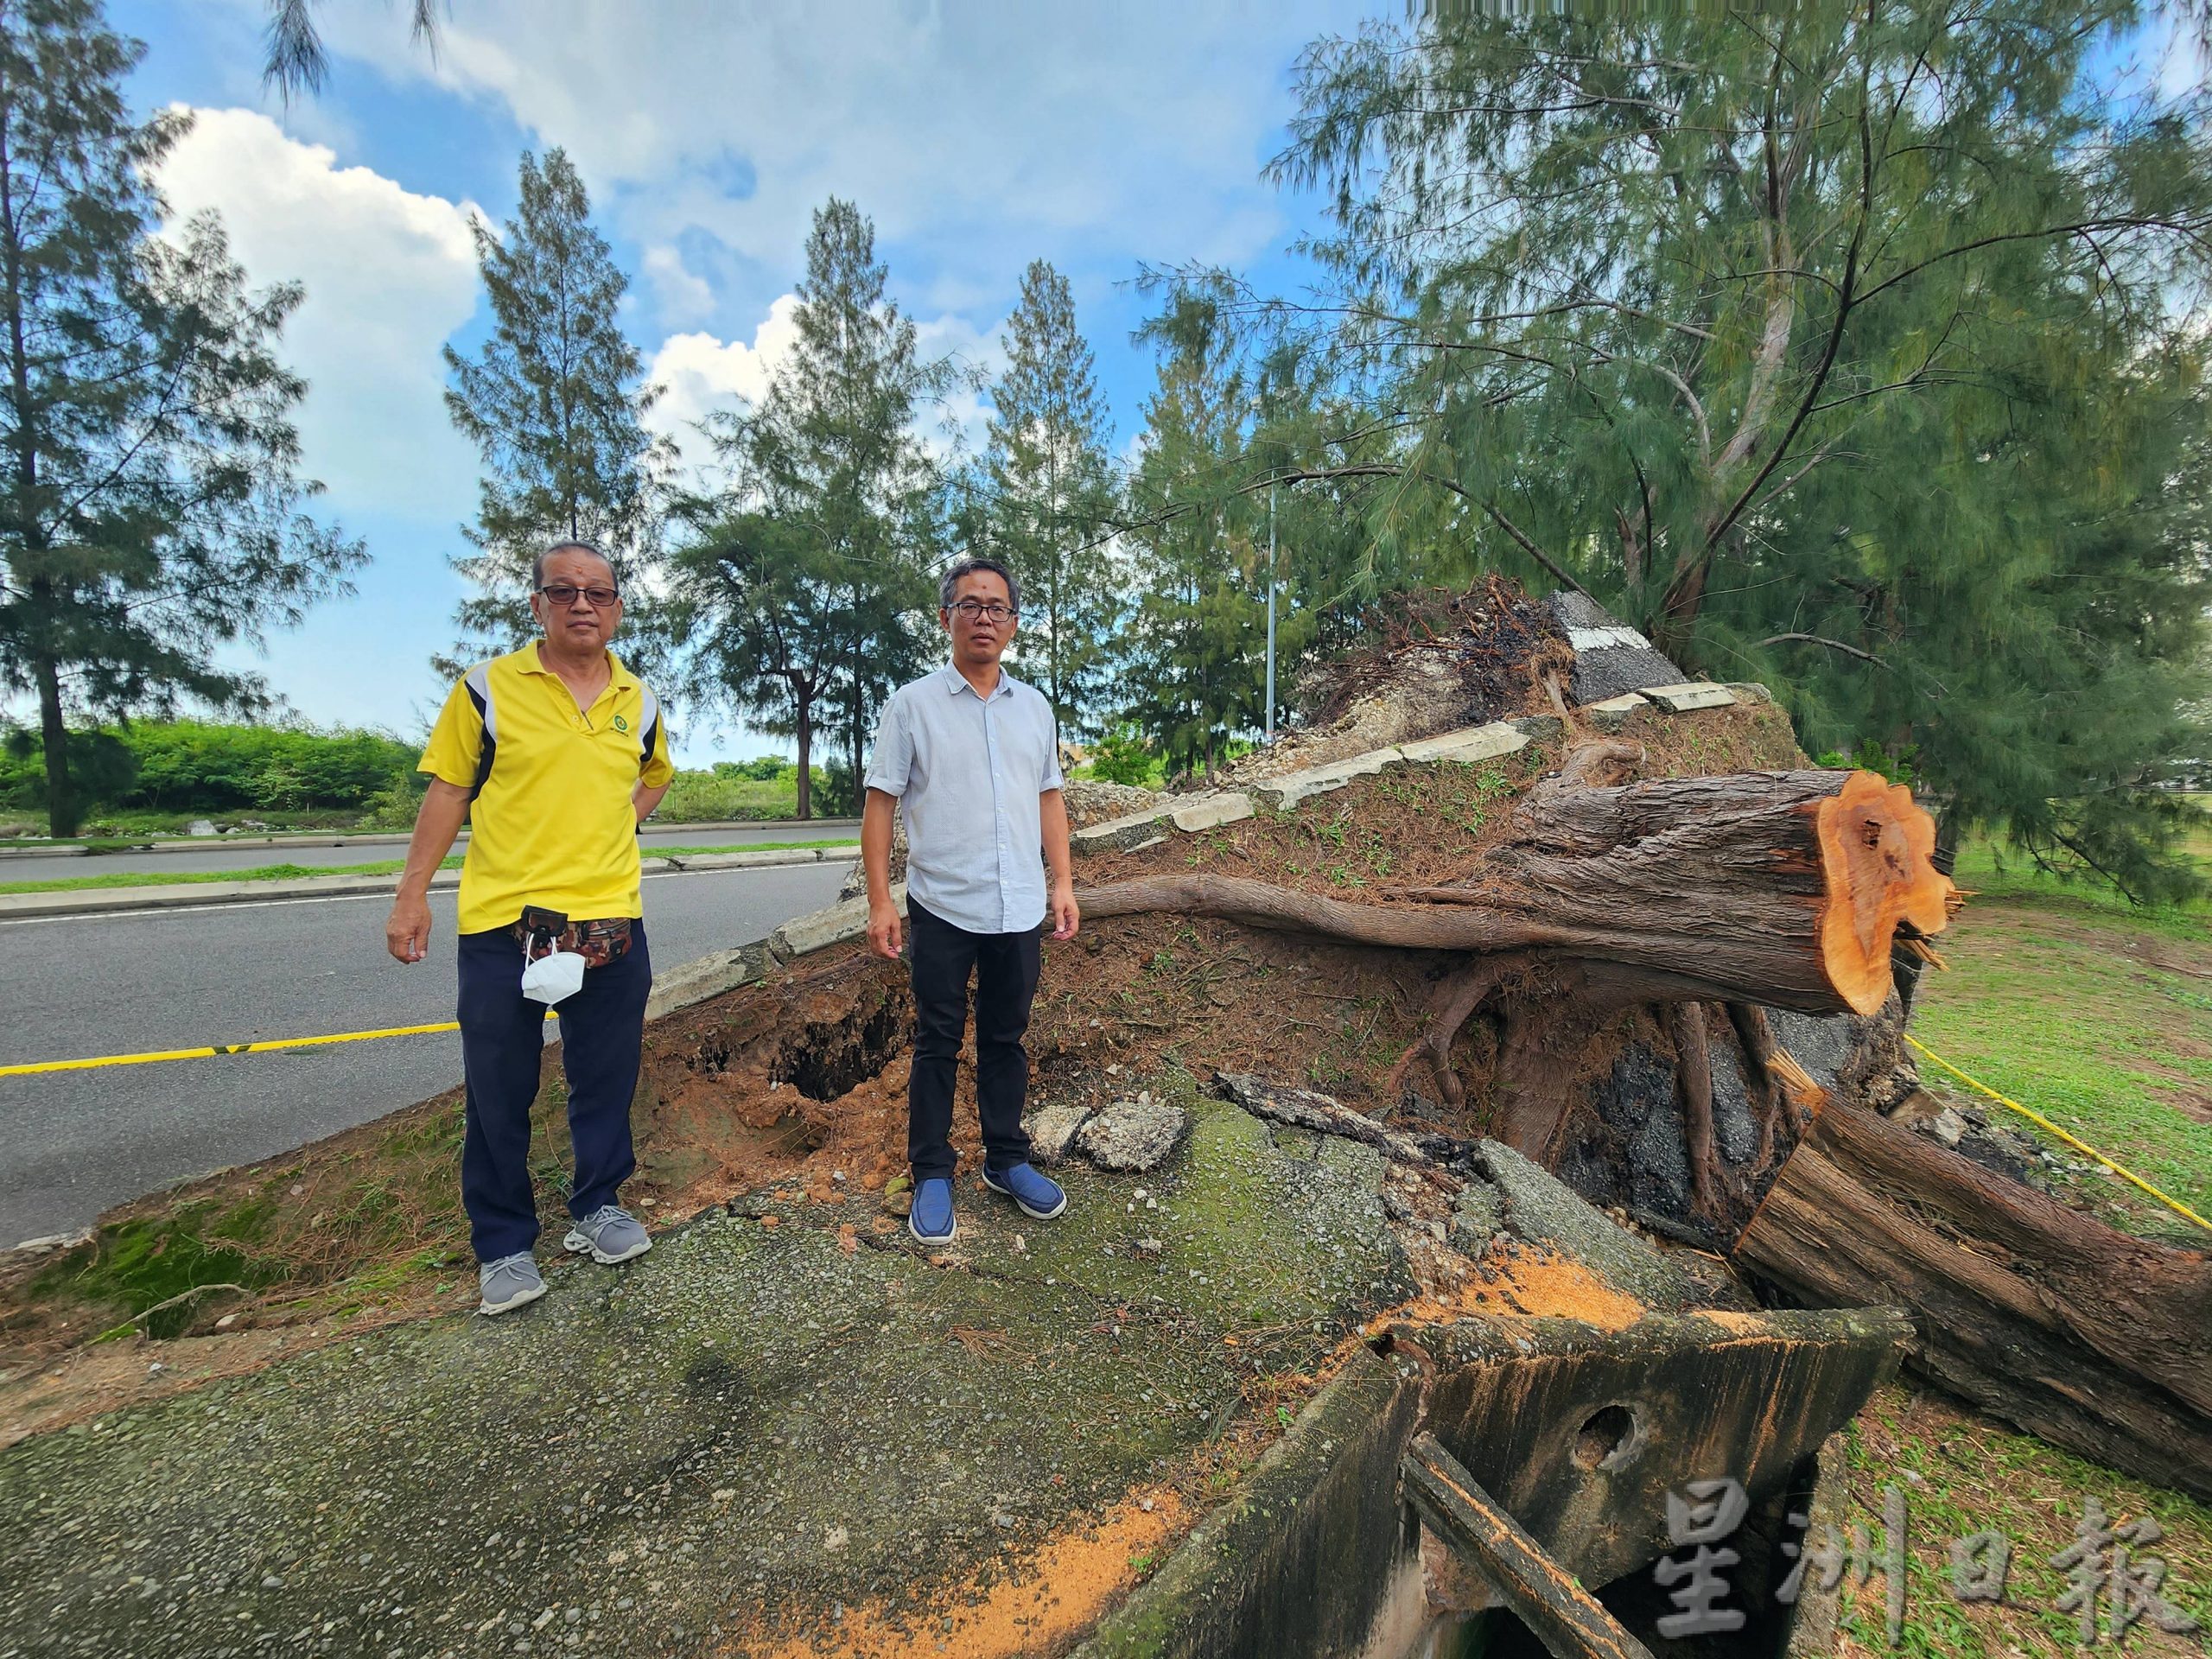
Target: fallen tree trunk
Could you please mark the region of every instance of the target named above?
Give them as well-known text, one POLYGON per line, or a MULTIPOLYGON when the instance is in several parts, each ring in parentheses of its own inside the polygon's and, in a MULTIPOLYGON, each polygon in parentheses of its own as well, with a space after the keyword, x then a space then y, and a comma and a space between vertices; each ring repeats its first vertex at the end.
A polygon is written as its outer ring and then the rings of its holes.
POLYGON ((1387 947, 1481 952, 1524 950, 1618 964, 1644 976, 1648 1000, 1751 1001, 1818 1014, 1876 1012, 1891 993, 1891 940, 1942 931, 1955 898, 1950 881, 1933 867, 1934 823, 1904 789, 1868 772, 1808 770, 1668 779, 1616 787, 1580 783, 1591 766, 1620 759, 1618 745, 1598 745, 1577 754, 1586 763, 1532 791, 1517 812, 1515 837, 1478 861, 1466 885, 1408 891, 1395 903, 1350 903, 1238 877, 1159 875, 1096 888, 1081 896, 1084 914, 1094 918, 1156 910, 1205 915, 1387 947))
POLYGON ((2163 1246, 2120 1233, 1891 1121, 1832 1098, 1786 1164, 1733 1249, 1734 1259, 1802 1299, 1822 1306, 1894 1302, 1912 1311, 1919 1332, 1916 1365, 1937 1382, 2024 1430, 2139 1476, 2212 1501, 2212 1254, 2163 1246))

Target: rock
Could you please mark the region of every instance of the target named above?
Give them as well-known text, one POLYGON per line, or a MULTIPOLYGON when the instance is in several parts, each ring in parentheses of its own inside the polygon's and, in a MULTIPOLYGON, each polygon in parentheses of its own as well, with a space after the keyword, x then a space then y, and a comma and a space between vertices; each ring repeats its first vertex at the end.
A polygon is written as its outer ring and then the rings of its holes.
POLYGON ((196 838, 212 837, 219 833, 211 820, 201 818, 191 821, 187 832, 189 836, 196 838))
POLYGON ((1968 1126, 1965 1119, 1955 1109, 1946 1107, 1938 1111, 1926 1124, 1929 1134, 1945 1146, 1956 1148, 1967 1133, 1968 1126))
POLYGON ((1643 688, 1643 695, 1662 709, 1673 713, 1687 713, 1710 708, 1734 705, 1738 699, 1723 685, 1711 683, 1685 682, 1669 685, 1643 688))
POLYGON ((1770 689, 1762 683, 1725 683, 1725 688, 1733 694, 1740 702, 1770 703, 1774 701, 1770 689))
POLYGON ((1070 1147, 1083 1123, 1093 1115, 1088 1104, 1073 1102, 1056 1102, 1039 1107, 1026 1119, 1023 1125, 1030 1138, 1032 1160, 1041 1165, 1057 1164, 1067 1159, 1070 1147))
POLYGON ((71 1233, 37 1236, 22 1241, 15 1249, 19 1251, 34 1255, 43 1255, 75 1247, 90 1241, 89 1229, 71 1233))
POLYGON ((1119 1171, 1141 1171, 1154 1168, 1172 1152, 1189 1127, 1188 1114, 1164 1103, 1129 1101, 1117 1102, 1094 1115, 1076 1132, 1075 1148, 1100 1168, 1119 1171))
POLYGON ((1136 1241, 1133 1247, 1135 1253, 1141 1257, 1157 1258, 1164 1249, 1163 1242, 1158 1238, 1147 1236, 1136 1241))

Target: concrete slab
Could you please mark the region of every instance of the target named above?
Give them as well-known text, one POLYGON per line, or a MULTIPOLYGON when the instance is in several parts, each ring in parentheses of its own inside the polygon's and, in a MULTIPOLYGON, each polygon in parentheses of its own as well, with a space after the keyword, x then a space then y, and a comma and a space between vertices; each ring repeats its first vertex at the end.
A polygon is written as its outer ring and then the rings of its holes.
POLYGON ((1687 713, 1711 708, 1730 706, 1738 702, 1737 696, 1725 686, 1715 683, 1684 682, 1672 684, 1643 688, 1643 695, 1661 708, 1671 713, 1687 713))
POLYGON ((1647 698, 1639 693, 1630 692, 1584 706, 1583 711, 1596 729, 1604 733, 1618 733, 1624 728, 1627 721, 1636 711, 1653 706, 1647 698))
POLYGON ((1401 751, 1395 747, 1370 752, 1306 770, 1256 782, 1250 785, 1250 792, 1281 810, 1286 810, 1314 796, 1344 787, 1357 778, 1378 774, 1389 766, 1403 762, 1401 751))
POLYGON ((1399 752, 1406 762, 1417 764, 1443 761, 1470 764, 1516 752, 1528 746, 1531 736, 1511 722, 1499 721, 1400 744, 1399 752))
POLYGON ((1188 834, 1248 819, 1255 814, 1251 796, 1242 791, 1223 791, 1202 796, 1177 807, 1171 816, 1176 828, 1188 834))
MULTIPOLYGON (((779 961, 785 961, 836 945, 866 938, 868 907, 865 895, 789 920, 771 934, 767 947, 779 961)), ((906 909, 906 884, 897 882, 891 889, 892 902, 903 916, 906 909)))
MULTIPOLYGON (((1071 1166, 1068 1215, 1041 1226, 995 1200, 964 1202, 952 1251, 924 1252, 878 1214, 872 1196, 823 1204, 750 1201, 660 1236, 652 1253, 618 1269, 550 1261, 547 1297, 500 1319, 453 1315, 375 1330, 270 1368, 16 1445, 0 1461, 0 1653, 328 1656, 587 1652, 613 1656, 850 1649, 839 1633, 912 1621, 910 1651, 927 1652, 1013 1560, 1112 1512, 1167 1534, 1167 1515, 1138 1513, 1164 1469, 1205 1446, 1211 1424, 1240 1401, 1246 1360, 1284 1374, 1310 1368, 1372 1312, 1412 1290, 1377 1200, 1326 1167, 1277 1154, 1260 1122, 1224 1103, 1195 1102, 1192 1134, 1165 1172, 1116 1178, 1071 1166), (1161 1207, 1126 1212, 1139 1184, 1161 1207)), ((1032 1593, 1036 1614, 1078 1632, 1135 1576, 1122 1562, 1085 1592, 1046 1576, 1032 1593)))
POLYGON ((648 1020, 707 1000, 763 976, 777 962, 767 941, 762 939, 735 949, 713 953, 667 970, 657 972, 645 1014, 648 1020))
POLYGON ((1160 824, 1172 821, 1175 808, 1170 804, 1164 804, 1071 832, 1071 849, 1078 855, 1130 850, 1156 835, 1160 824))

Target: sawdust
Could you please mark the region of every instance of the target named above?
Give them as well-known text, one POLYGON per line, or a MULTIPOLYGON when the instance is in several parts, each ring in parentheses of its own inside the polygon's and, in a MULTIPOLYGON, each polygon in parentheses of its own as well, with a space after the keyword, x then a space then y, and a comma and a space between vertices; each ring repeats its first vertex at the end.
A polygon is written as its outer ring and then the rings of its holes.
POLYGON ((916 1652, 941 1651, 967 1659, 1001 1659, 1055 1653, 1095 1624, 1113 1600, 1140 1580, 1185 1527, 1188 1511, 1174 1491, 1161 1489, 1132 1495, 1097 1521, 1064 1532, 1016 1563, 1002 1564, 903 1606, 881 1602, 819 1616, 808 1628, 756 1633, 720 1650, 768 1659, 810 1659, 833 1653, 852 1659, 899 1659, 916 1652))
POLYGON ((1509 1253, 1495 1249, 1477 1264, 1476 1271, 1455 1294, 1431 1293, 1385 1312, 1368 1323, 1368 1333, 1377 1336, 1393 1325, 1446 1325, 1473 1314, 1496 1318, 1560 1318, 1575 1320, 1607 1332, 1624 1329, 1643 1318, 1649 1310, 1634 1298, 1617 1289, 1578 1261, 1546 1251, 1509 1253))

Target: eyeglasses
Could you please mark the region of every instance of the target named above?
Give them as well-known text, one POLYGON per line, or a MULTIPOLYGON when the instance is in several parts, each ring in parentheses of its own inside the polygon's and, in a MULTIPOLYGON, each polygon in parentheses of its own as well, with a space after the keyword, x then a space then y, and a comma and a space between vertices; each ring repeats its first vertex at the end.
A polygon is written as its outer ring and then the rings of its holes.
POLYGON ((567 584, 550 584, 537 590, 554 607, 571 606, 581 594, 593 608, 604 610, 618 603, 620 596, 616 589, 604 587, 581 588, 567 584))
POLYGON ((996 601, 987 602, 967 597, 954 602, 949 608, 959 613, 972 622, 979 618, 987 618, 995 623, 1003 621, 1017 614, 1013 607, 996 601))

